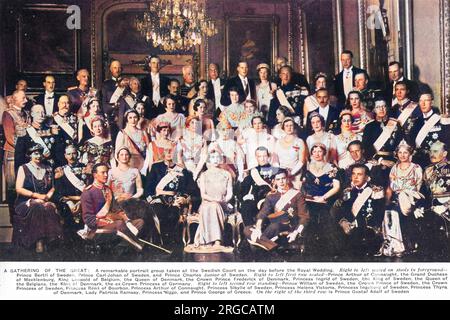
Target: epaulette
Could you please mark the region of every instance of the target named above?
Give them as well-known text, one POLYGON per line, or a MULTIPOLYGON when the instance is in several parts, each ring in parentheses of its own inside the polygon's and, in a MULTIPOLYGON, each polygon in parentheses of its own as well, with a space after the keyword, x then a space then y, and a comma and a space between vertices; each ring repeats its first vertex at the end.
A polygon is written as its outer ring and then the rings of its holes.
POLYGON ((71 91, 78 88, 77 86, 75 86, 67 88, 67 91, 71 91))
POLYGON ((378 186, 371 186, 372 190, 372 199, 374 199, 375 200, 384 198, 384 189, 382 187, 378 186))

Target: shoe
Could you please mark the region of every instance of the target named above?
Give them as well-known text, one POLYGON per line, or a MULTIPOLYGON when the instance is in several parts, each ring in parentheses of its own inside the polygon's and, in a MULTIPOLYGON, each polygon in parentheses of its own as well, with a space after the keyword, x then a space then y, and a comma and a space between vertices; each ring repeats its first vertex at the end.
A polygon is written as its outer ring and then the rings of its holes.
POLYGON ((36 253, 43 253, 45 249, 44 250, 44 245, 42 240, 38 240, 36 243, 36 253))

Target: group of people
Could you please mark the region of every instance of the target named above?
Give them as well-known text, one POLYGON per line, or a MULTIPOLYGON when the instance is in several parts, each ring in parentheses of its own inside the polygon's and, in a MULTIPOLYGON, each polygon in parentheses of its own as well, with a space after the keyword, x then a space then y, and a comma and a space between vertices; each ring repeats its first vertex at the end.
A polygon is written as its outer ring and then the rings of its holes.
POLYGON ((373 254, 396 256, 437 248, 447 254, 450 193, 450 164, 447 159, 450 130, 450 119, 433 106, 433 95, 405 78, 399 62, 389 63, 389 79, 384 88, 371 88, 367 72, 353 66, 351 51, 343 51, 340 58, 344 69, 332 80, 324 73, 317 73, 311 88, 304 75, 293 71, 284 57, 276 60, 276 75, 270 77, 271 67, 265 63, 257 65, 258 81, 248 78, 248 63, 239 61, 236 77, 221 79, 219 65, 212 63, 208 69, 209 80, 196 80, 192 66, 183 67, 183 84, 160 74, 161 62, 157 55, 148 58, 149 73, 143 79, 123 77, 120 61, 115 60, 110 63, 111 79, 105 80, 100 90, 89 87, 89 72, 83 68, 76 73, 77 85, 62 95, 55 94, 55 78, 49 74, 43 81, 45 92, 34 99, 26 98, 26 86, 21 79, 13 94, 6 99, 8 105, 2 119, 5 136, 3 166, 7 184, 15 244, 43 252, 47 243, 74 233, 86 239, 95 239, 99 233, 116 234, 139 252, 145 243, 162 245, 186 243, 185 252, 229 252, 225 227, 232 215, 239 232, 251 246, 269 251, 278 247, 304 241, 310 249, 320 242, 320 252, 333 256, 351 252, 360 255, 373 254), (195 235, 186 240, 185 235, 193 221, 198 224, 195 235))

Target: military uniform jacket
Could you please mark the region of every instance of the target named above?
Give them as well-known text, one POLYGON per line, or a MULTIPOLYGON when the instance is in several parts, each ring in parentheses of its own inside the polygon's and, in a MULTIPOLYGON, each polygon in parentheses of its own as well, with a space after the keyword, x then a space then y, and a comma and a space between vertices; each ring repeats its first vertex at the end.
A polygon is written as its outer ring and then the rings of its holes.
POLYGON ((262 207, 257 216, 257 220, 261 219, 263 220, 269 217, 269 215, 282 211, 289 216, 290 221, 295 221, 299 225, 307 225, 309 221, 310 217, 305 205, 305 199, 301 192, 291 188, 288 192, 293 191, 297 192, 295 196, 285 205, 281 208, 277 208, 277 203, 283 195, 282 193, 278 192, 268 194, 264 203, 262 207))
POLYGON ((101 96, 102 94, 102 105, 103 111, 107 114, 109 118, 111 118, 113 113, 114 108, 113 107, 110 103, 111 98, 119 84, 119 82, 123 79, 120 77, 117 79, 109 79, 104 81, 102 85, 101 96))
POLYGON ((64 116, 57 113, 55 113, 53 117, 55 125, 58 125, 58 135, 53 136, 55 141, 52 147, 52 156, 55 161, 55 166, 60 166, 65 165, 66 161, 64 157, 65 149, 69 144, 77 145, 78 129, 78 125, 76 116, 70 113, 64 116))
POLYGON ((60 201, 62 197, 67 196, 80 196, 83 190, 83 184, 85 188, 88 184, 88 175, 82 172, 85 168, 84 164, 78 162, 72 166, 68 165, 68 164, 62 167, 64 174, 61 178, 55 180, 55 197, 60 201))
MULTIPOLYGON (((288 101, 295 112, 295 115, 302 116, 303 114, 303 107, 305 96, 301 95, 301 89, 299 86, 292 83, 281 86, 280 88, 285 94, 288 101)), ((277 124, 276 113, 281 104, 277 97, 275 96, 270 103, 268 117, 268 126, 273 127, 277 124)))
POLYGON ((81 90, 78 86, 74 88, 70 88, 67 92, 67 96, 68 94, 71 104, 71 109, 70 111, 75 114, 77 113, 83 102, 85 98, 89 92, 89 88, 86 89, 86 91, 81 90))
POLYGON ((273 167, 269 164, 262 166, 258 166, 254 168, 259 174, 262 179, 268 184, 264 185, 258 185, 251 174, 245 177, 240 187, 239 199, 242 203, 242 201, 249 201, 247 200, 243 200, 244 197, 249 194, 253 195, 254 201, 257 203, 266 197, 269 192, 271 191, 270 182, 277 169, 273 167))
POLYGON ((398 145, 400 143, 404 136, 399 123, 393 124, 397 119, 390 118, 384 122, 380 122, 375 120, 369 123, 365 126, 363 136, 362 143, 366 152, 367 159, 373 159, 377 153, 383 154, 384 153, 389 153, 392 155, 387 155, 381 156, 387 160, 393 160, 393 153, 398 145), (392 126, 392 131, 388 132, 388 137, 383 144, 381 148, 378 151, 374 145, 377 141, 386 126, 392 126))
POLYGON ((53 154, 52 150, 56 140, 54 135, 49 135, 50 129, 46 128, 36 129, 30 125, 26 130, 27 133, 23 136, 18 138, 17 141, 15 150, 14 161, 15 172, 17 172, 18 168, 29 161, 26 156, 28 149, 34 145, 37 144, 41 145, 44 149, 44 158, 47 158, 47 163, 52 167, 54 167, 54 161, 52 156, 53 154))
POLYGON ((337 221, 344 219, 350 222, 357 221, 358 227, 365 226, 377 227, 381 226, 382 221, 384 217, 384 211, 385 207, 384 202, 384 190, 380 187, 371 185, 367 185, 359 190, 357 187, 349 187, 344 189, 342 197, 335 202, 332 212, 337 221))
POLYGON ((429 206, 434 205, 442 205, 450 202, 450 161, 444 159, 444 160, 436 164, 431 165, 426 168, 424 172, 424 181, 427 189, 427 193, 431 196, 426 198, 430 200, 429 206))

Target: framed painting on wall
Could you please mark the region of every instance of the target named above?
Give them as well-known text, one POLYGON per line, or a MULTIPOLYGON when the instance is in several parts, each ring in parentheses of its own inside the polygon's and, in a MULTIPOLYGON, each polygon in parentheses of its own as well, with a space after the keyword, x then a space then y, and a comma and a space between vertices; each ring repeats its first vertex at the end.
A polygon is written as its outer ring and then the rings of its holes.
POLYGON ((17 41, 18 49, 18 68, 21 73, 26 74, 43 74, 47 73, 58 74, 74 74, 78 67, 79 61, 79 31, 75 29, 69 29, 66 24, 67 20, 69 16, 66 12, 68 5, 30 5, 23 7, 18 20, 18 37, 17 41))
POLYGON ((247 61, 249 68, 249 77, 253 78, 257 78, 256 66, 261 63, 266 63, 270 65, 273 72, 275 60, 278 54, 278 28, 279 18, 274 15, 269 16, 230 16, 225 18, 225 39, 224 43, 225 61, 225 67, 228 76, 232 76, 236 74, 236 68, 239 61, 247 61))

